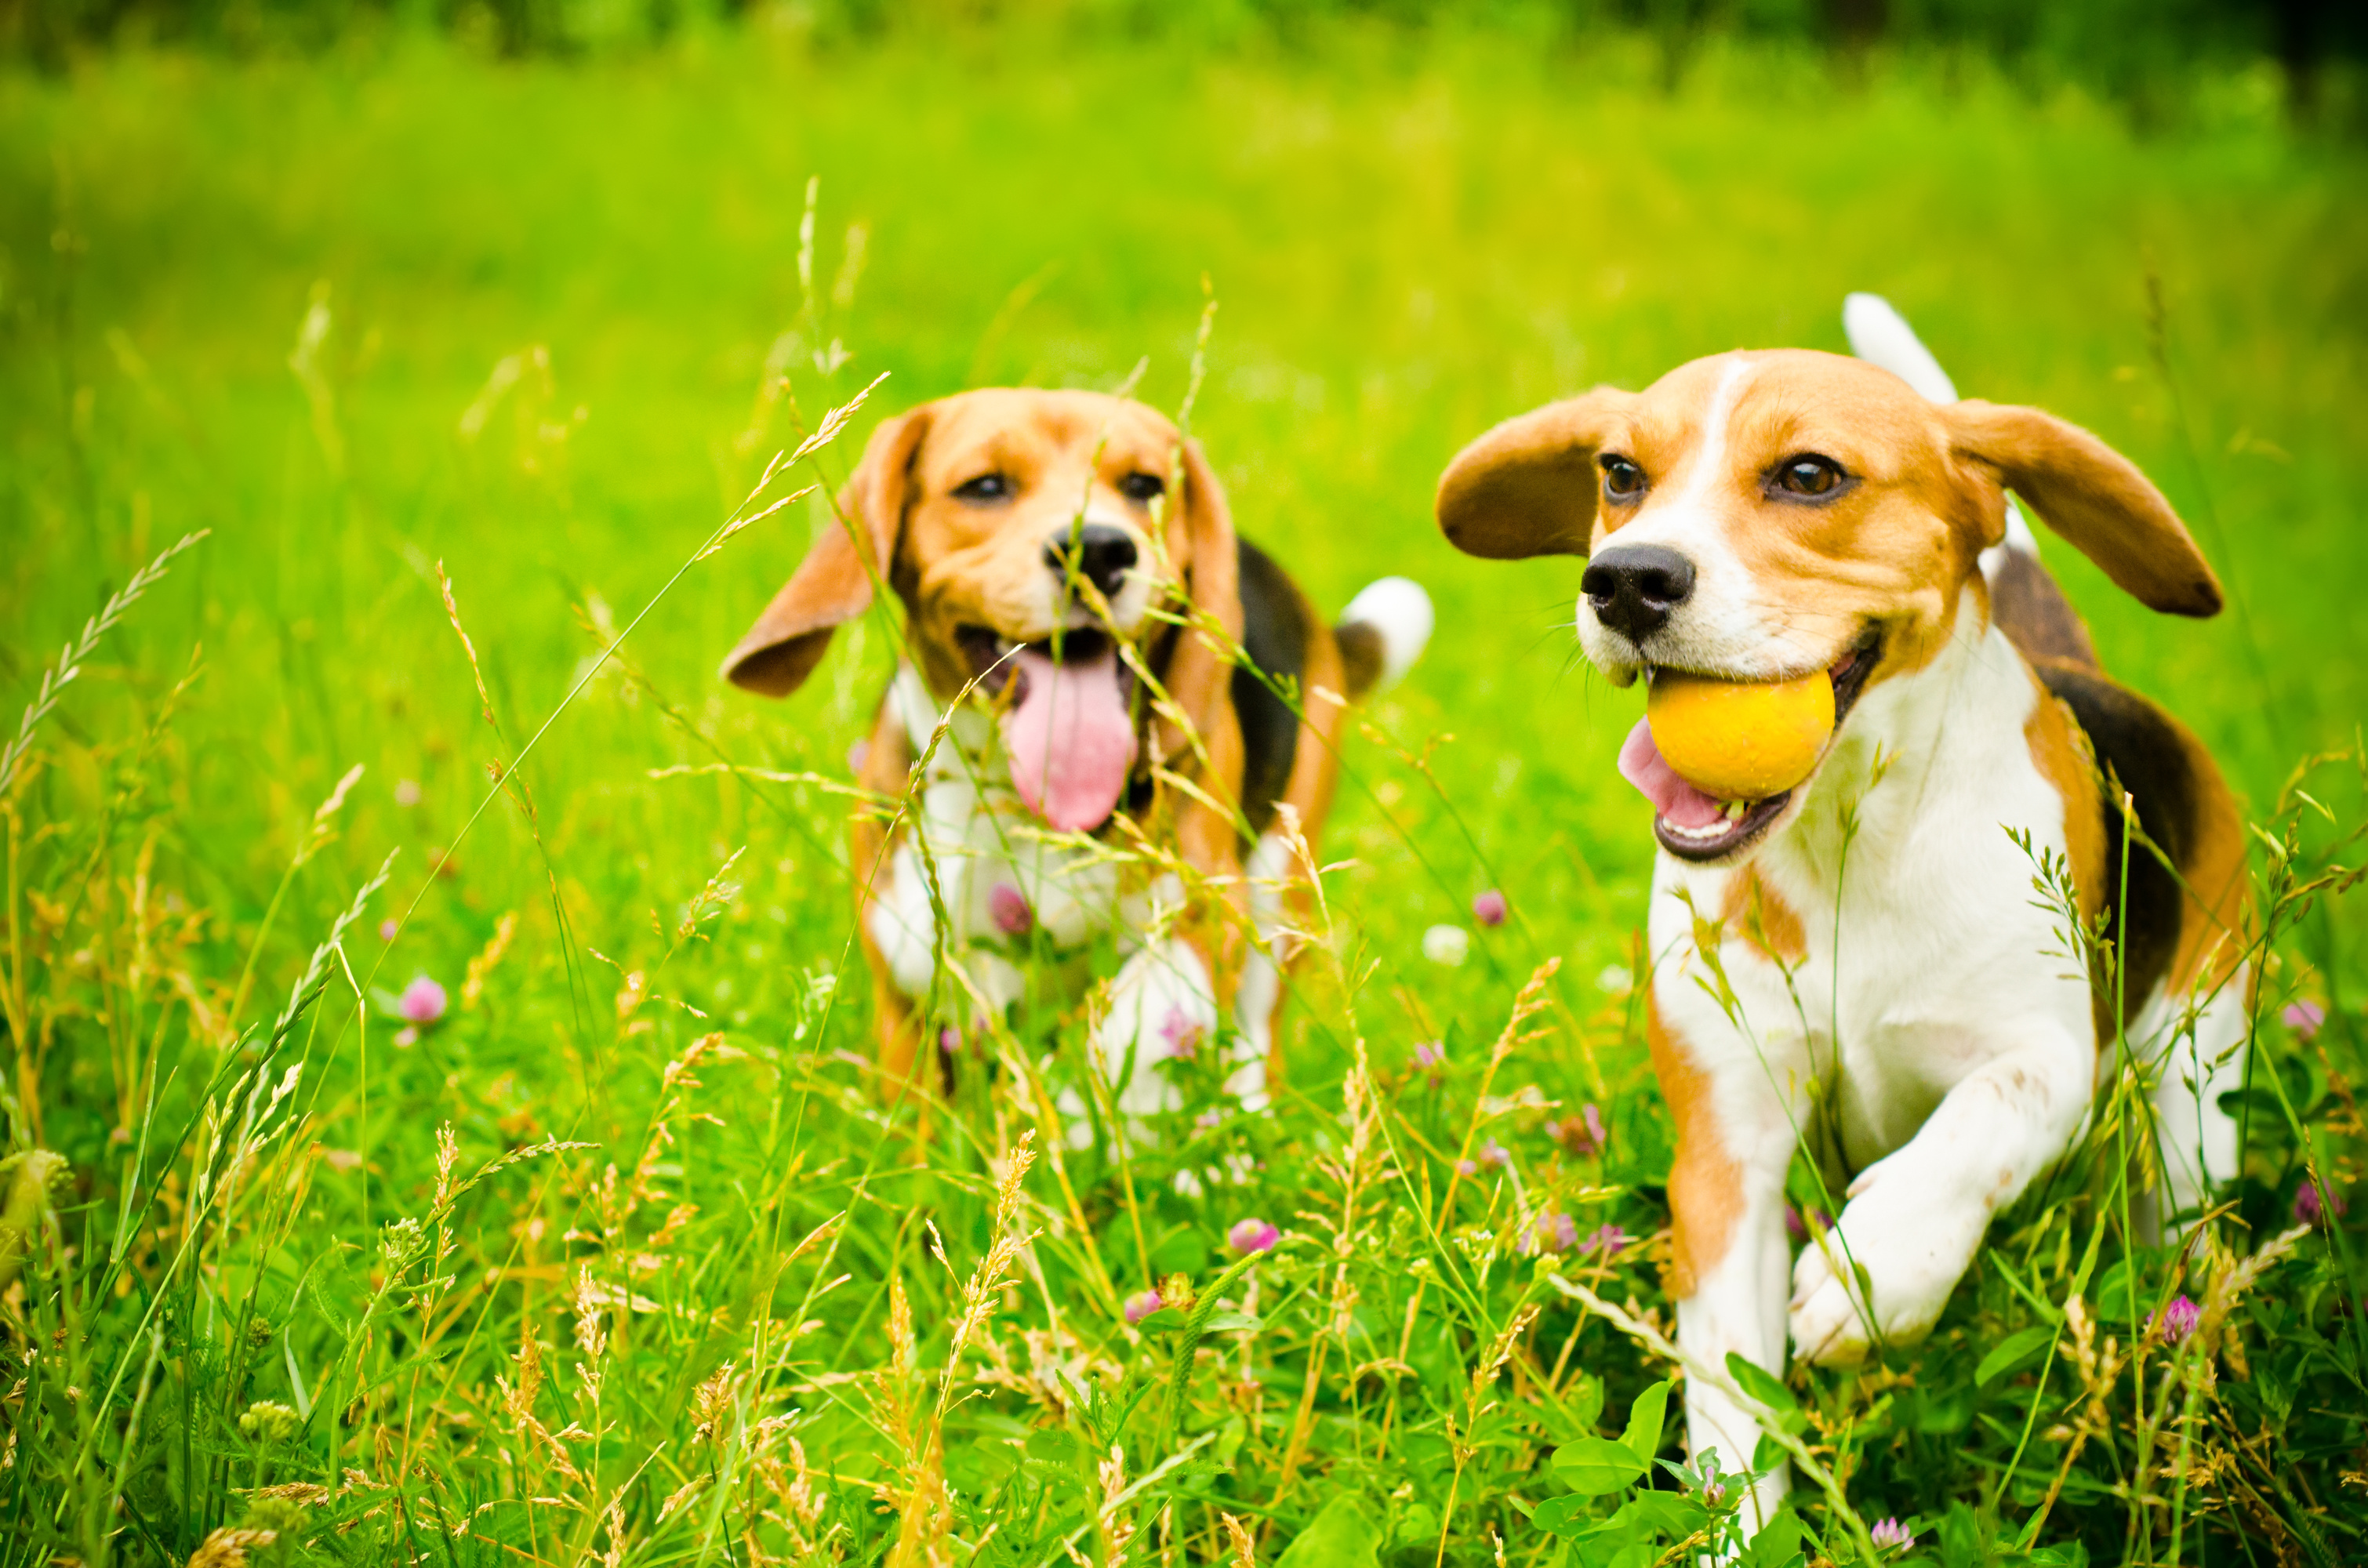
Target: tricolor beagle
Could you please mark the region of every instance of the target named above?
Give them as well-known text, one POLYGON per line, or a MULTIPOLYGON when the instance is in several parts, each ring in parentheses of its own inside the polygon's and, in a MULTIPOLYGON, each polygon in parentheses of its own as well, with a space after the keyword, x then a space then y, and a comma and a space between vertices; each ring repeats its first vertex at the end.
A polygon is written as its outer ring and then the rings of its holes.
MULTIPOLYGON (((1682 1349, 1713 1369, 1733 1351, 1781 1376, 1787 1352, 1837 1364, 1930 1329, 1997 1212, 2066 1152, 2112 1067, 2113 1001, 2069 960, 2061 918, 2033 901, 2034 856, 2068 862, 2081 910, 2119 949, 2128 1040, 2152 1069, 2171 1211, 2191 1210, 2235 1168, 2236 1133, 2216 1098, 2241 1077, 2247 879, 2239 811, 2210 756, 2177 721, 2106 676, 2005 493, 2009 488, 2119 585, 2157 611, 2206 618, 2223 602, 2215 578, 2171 507, 2135 467, 2084 430, 2033 409, 1962 401, 1897 315, 1873 296, 1853 296, 1845 317, 1863 360, 1808 351, 1732 352, 1681 366, 1639 394, 1603 388, 1513 419, 1471 443, 1443 474, 1437 516, 1451 541, 1479 557, 1586 554, 1577 631, 1591 663, 1620 686, 1664 668, 1749 681, 1830 672, 1839 722, 1806 780, 1766 800, 1721 801, 1676 776, 1640 722, 1621 754, 1621 771, 1651 800, 1659 850, 1650 910, 1649 1047, 1677 1128, 1669 1276, 1682 1349), (1847 1205, 1795 1259, 1787 1245, 1786 1180, 1796 1149, 1847 1205), (2137 827, 2171 863, 2131 843, 2109 778, 2135 795, 2137 827)), ((1703 1379, 1688 1380, 1692 1449, 1716 1448, 1729 1473, 1752 1460, 1760 1433, 1748 1411, 1703 1379)), ((1786 1489, 1782 1468, 1754 1493, 1759 1519, 1786 1489)))
POLYGON ((1178 1103, 1163 1062, 1229 1036, 1227 1087, 1253 1108, 1264 1101, 1283 966, 1299 923, 1289 906, 1293 851, 1275 819, 1286 805, 1312 845, 1332 800, 1344 703, 1403 673, 1429 638, 1432 610, 1420 587, 1402 578, 1372 584, 1331 628, 1269 556, 1235 535, 1223 492, 1199 447, 1144 403, 1092 392, 994 389, 931 402, 879 426, 838 499, 838 517, 723 664, 724 676, 751 691, 785 696, 811 674, 837 625, 864 611, 882 580, 905 608, 905 657, 882 701, 858 769, 863 786, 892 800, 921 787, 895 834, 872 812, 859 812, 852 833, 860 929, 875 983, 882 1085, 893 1096, 919 1076, 922 1033, 1010 1006, 1027 983, 1019 965, 1040 941, 1065 950, 1114 932, 1122 958, 1094 1043, 1121 1109, 1134 1117, 1178 1103))

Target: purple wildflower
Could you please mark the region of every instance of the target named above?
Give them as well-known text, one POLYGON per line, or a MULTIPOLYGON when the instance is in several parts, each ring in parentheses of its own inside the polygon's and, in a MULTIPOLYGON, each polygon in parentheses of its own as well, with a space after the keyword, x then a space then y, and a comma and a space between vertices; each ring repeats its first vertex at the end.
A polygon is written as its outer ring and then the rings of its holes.
POLYGON ((1425 1072, 1429 1087, 1435 1090, 1440 1086, 1443 1075, 1440 1070, 1444 1065, 1446 1058, 1443 1042, 1419 1042, 1413 1048, 1412 1058, 1415 1064, 1425 1072))
POLYGON ((2306 1042, 2313 1039, 2324 1024, 2326 1014, 2325 1006, 2318 1002, 2305 999, 2290 1004, 2281 1013, 2282 1021, 2294 1031, 2300 1040, 2306 1042))
POLYGON ((950 1024, 940 1028, 938 1038, 938 1043, 940 1052, 950 1057, 959 1054, 962 1045, 962 1037, 960 1031, 950 1024))
POLYGON ((1158 1031, 1167 1046, 1164 1054, 1170 1059, 1183 1059, 1192 1056, 1203 1034, 1202 1028, 1180 1005, 1172 1005, 1158 1031))
POLYGON ((1872 1527, 1869 1538, 1877 1548, 1904 1551, 1913 1547, 1916 1538, 1896 1517, 1887 1517, 1872 1527))
POLYGON ((1277 1245, 1281 1233, 1273 1224, 1258 1218, 1246 1218, 1236 1222, 1227 1233, 1227 1241, 1234 1250, 1246 1255, 1267 1251, 1277 1245))
POLYGON ((1123 1307, 1126 1321, 1131 1325, 1138 1324, 1144 1318, 1162 1308, 1164 1303, 1158 1290, 1147 1290, 1126 1298, 1123 1307))
POLYGON ((2191 1298, 2182 1294, 2176 1297, 2160 1311, 2156 1321, 2156 1330, 2166 1345, 2178 1345, 2193 1332, 2200 1319, 2200 1308, 2191 1298))
POLYGON ((1834 1223, 1832 1216, 1821 1209, 1813 1209, 1805 1214, 1789 1203, 1785 1207, 1784 1220, 1788 1236, 1796 1244, 1806 1241, 1814 1231, 1829 1231, 1834 1223))
POLYGON ((1532 1250, 1549 1254, 1562 1253, 1574 1247, 1578 1243, 1576 1223, 1568 1214, 1557 1211, 1542 1216, 1533 1229, 1532 1250))
POLYGON ((399 923, 395 919, 389 917, 381 922, 378 929, 381 940, 391 942, 396 938, 400 930, 399 923))
POLYGON ((1590 1157, 1601 1153, 1608 1143, 1608 1137, 1599 1108, 1591 1103, 1585 1106, 1580 1114, 1549 1125, 1548 1131, 1567 1153, 1577 1158, 1590 1157))
POLYGON ((1007 936, 1016 937, 1027 934, 1034 926, 1034 916, 1030 903, 1019 889, 1011 883, 998 881, 990 888, 988 895, 988 910, 990 917, 996 928, 1007 936))
POLYGON ((2316 1180, 2306 1178, 2295 1195, 2292 1211, 2297 1222, 2305 1226, 2317 1227, 2322 1223, 2330 1210, 2335 1216, 2340 1217, 2348 1211, 2348 1203, 2342 1197, 2325 1188, 2316 1180))
POLYGON ((428 976, 421 975, 414 978, 400 995, 398 1006, 401 1015, 416 1026, 434 1025, 444 1014, 449 1004, 446 989, 428 976))
POLYGON ((1492 927, 1501 926, 1508 916, 1508 904, 1506 897, 1500 890, 1490 889, 1478 893, 1473 900, 1472 908, 1474 918, 1482 926, 1492 927))
POLYGON ((859 738, 850 744, 847 755, 847 762, 849 773, 860 775, 868 759, 869 750, 868 739, 859 738))
POLYGON ((1457 1169, 1464 1176, 1475 1176, 1482 1167, 1501 1168, 1509 1164, 1509 1154, 1492 1138, 1483 1141, 1474 1158, 1459 1160, 1457 1169))
POLYGON ((1626 1247, 1631 1238, 1617 1225, 1606 1223, 1589 1235, 1578 1250, 1582 1256, 1600 1254, 1607 1262, 1626 1247))
POLYGON ((399 779, 393 788, 393 794, 397 806, 406 808, 416 806, 423 798, 422 788, 416 780, 409 778, 399 779))

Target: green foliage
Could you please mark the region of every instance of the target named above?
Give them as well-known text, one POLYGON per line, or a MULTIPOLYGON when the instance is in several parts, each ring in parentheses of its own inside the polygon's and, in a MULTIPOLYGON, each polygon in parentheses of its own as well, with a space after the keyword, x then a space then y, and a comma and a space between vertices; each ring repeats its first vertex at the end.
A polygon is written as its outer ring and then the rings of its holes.
POLYGON ((1634 37, 1609 34, 1587 94, 1518 41, 1338 33, 1336 51, 1263 58, 1099 40, 1049 59, 1025 33, 838 45, 689 28, 677 45, 564 69, 416 44, 245 65, 131 51, 60 77, 0 77, 0 686, 36 713, 5 763, 6 1287, 0 1304, 0 1561, 108 1562, 1215 1562, 1567 1564, 1686 1561, 1732 1527, 1740 1472, 1784 1455, 1682 1456, 1672 1381, 1724 1373, 1782 1414, 1803 1482, 1747 1562, 1859 1561, 1886 1518, 1943 1564, 2357 1560, 2363 1554, 2359 915, 2335 897, 2359 854, 2362 554, 2362 169, 2233 92, 2190 135, 2146 143, 2085 102, 1876 62, 1854 86, 1781 48, 1709 43, 1673 97, 1634 37), (1611 762, 1634 707, 1568 665, 1569 562, 1507 572, 1449 553, 1427 517, 1439 466, 1486 422, 1600 378, 1631 383, 1734 342, 1834 346, 1847 288, 1891 293, 1972 392, 2047 404, 2129 450, 2195 522, 2238 608, 2210 626, 2157 621, 2050 545, 2116 670, 2176 703, 2252 801, 2265 970, 2237 1207, 2189 1246, 2148 1242, 2126 1204, 2146 1065, 2117 1061, 2081 1147, 1998 1223, 1932 1337, 1850 1370, 1674 1369, 1662 1352, 1669 1129, 1645 1062, 1635 984, 1650 844, 1611 762), (1082 1007, 1045 980, 999 1035, 962 1037, 942 1103, 881 1105, 845 871, 846 757, 894 657, 893 619, 850 627, 811 687, 780 708, 720 691, 712 668, 825 519, 781 498, 834 480, 875 416, 975 381, 1117 386, 1147 354, 1143 395, 1174 409, 1190 377, 1206 273, 1221 305, 1195 415, 1249 537, 1272 544, 1326 607, 1385 570, 1424 579, 1446 630, 1409 682, 1368 710, 1324 848, 1327 920, 1285 1020, 1290 1081, 1271 1116, 1224 1115, 1212 1070, 1140 1141, 1096 1112, 1082 1007), (1421 936, 1494 886, 1512 907, 1458 968, 1425 960, 1421 936), (1129 1326, 1123 1300, 1181 1274, 1194 1298, 1129 1326), (1225 1232, 1254 1214, 1289 1233, 1272 1253, 1233 1259, 1225 1232), (772 471, 885 370, 844 436, 772 471), (2296 1225, 2307 1181, 2352 1211, 2296 1225), (2175 1344, 2154 1326, 2181 1292, 2200 1317, 2175 1344), (2310 1039, 2279 1017, 2296 997, 2328 1009, 2310 1039), (1593 1244, 1540 1256, 1553 1214, 1593 1244), (1596 1105, 1602 1147, 1564 1120, 1596 1105))
POLYGON ((1660 81, 1675 83, 1720 39, 1832 54, 1850 69, 1872 50, 1982 57, 2043 91, 2071 81, 2124 105, 2140 124, 2177 123, 2199 84, 2237 68, 2276 82, 2299 119, 2368 129, 2360 65, 2368 59, 2368 24, 2344 6, 2243 0, 1214 0, 1182 7, 1133 0, 17 0, 0 13, 0 58, 16 55, 58 69, 80 49, 161 41, 252 54, 368 48, 435 31, 494 58, 612 56, 746 30, 785 34, 824 52, 978 30, 1019 31, 1060 49, 1120 38, 1249 51, 1314 51, 1346 31, 1383 32, 1413 42, 1474 30, 1501 33, 1553 48, 1576 70, 1613 34, 1650 48, 1660 81))

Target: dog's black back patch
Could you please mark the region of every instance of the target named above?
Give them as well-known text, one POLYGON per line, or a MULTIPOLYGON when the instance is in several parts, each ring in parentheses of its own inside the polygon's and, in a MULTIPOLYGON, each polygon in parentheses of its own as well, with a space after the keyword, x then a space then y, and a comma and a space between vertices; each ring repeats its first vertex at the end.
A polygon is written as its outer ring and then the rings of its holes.
POLYGON ((1231 677, 1231 693, 1241 730, 1245 756, 1241 806, 1252 834, 1262 833, 1272 818, 1274 803, 1286 792, 1293 767, 1299 727, 1298 714, 1271 687, 1278 683, 1297 693, 1304 677, 1310 629, 1304 600, 1273 560, 1245 540, 1237 540, 1238 588, 1244 614, 1243 647, 1259 675, 1237 665, 1231 677))
MULTIPOLYGON (((2169 718, 2152 703, 2092 669, 2044 657, 2032 662, 2045 687, 2066 704, 2094 749, 2099 767, 2134 797, 2138 826, 2176 867, 2188 866, 2200 831, 2201 791, 2192 756, 2169 718)), ((2183 894, 2178 881, 2154 854, 2132 835, 2125 872, 2123 819, 2108 782, 2095 805, 2102 814, 2105 853, 2102 903, 2123 966, 2122 990, 2127 1015, 2134 1016, 2167 974, 2180 932, 2183 894)))

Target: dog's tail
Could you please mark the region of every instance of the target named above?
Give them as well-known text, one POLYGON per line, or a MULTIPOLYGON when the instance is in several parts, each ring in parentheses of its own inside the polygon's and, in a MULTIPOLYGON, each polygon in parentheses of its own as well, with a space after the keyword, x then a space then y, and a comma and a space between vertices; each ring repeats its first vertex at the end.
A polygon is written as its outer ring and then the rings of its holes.
POLYGON ((1435 619, 1431 599, 1419 584, 1402 576, 1389 576, 1368 585, 1350 600, 1334 631, 1344 661, 1347 696, 1353 700, 1384 689, 1395 683, 1418 659, 1432 633, 1435 619))
MULTIPOLYGON (((2005 505, 2005 532, 2001 542, 1984 551, 1979 564, 1990 589, 1993 619, 2026 657, 2064 659, 2093 668, 2099 664, 2088 630, 2040 559, 2037 539, 2015 499, 2009 496, 2005 505)), ((1953 381, 1903 317, 1887 301, 1870 292, 1847 294, 1842 311, 1845 332, 1856 356, 1897 376, 1928 400, 1946 403, 1959 400, 1953 381)))

